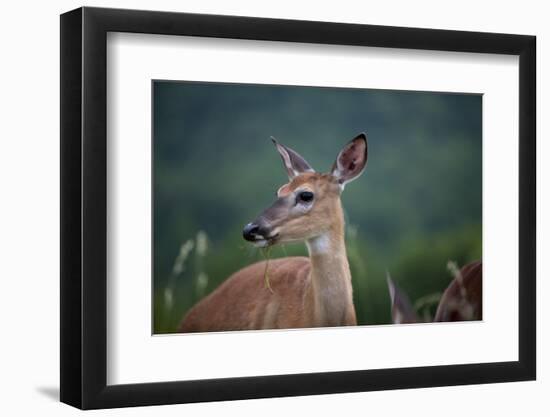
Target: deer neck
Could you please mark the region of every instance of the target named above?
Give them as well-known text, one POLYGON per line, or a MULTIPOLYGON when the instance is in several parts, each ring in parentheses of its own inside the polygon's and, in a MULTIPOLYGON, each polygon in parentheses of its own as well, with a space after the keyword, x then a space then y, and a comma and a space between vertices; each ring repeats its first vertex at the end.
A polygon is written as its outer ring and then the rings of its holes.
POLYGON ((311 280, 310 295, 312 303, 313 315, 317 326, 342 325, 350 308, 353 308, 351 279, 351 275, 345 246, 343 217, 340 206, 338 212, 331 227, 323 234, 306 241, 311 263, 310 276, 311 280))

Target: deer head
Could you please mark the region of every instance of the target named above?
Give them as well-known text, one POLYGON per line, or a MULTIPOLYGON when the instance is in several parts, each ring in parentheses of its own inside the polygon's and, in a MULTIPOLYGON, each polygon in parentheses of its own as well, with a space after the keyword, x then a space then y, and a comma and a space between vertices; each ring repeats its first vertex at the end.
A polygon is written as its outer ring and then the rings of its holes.
MULTIPOLYGON (((349 142, 339 153, 329 173, 317 173, 303 157, 293 150, 272 139, 283 161, 289 181, 278 189, 276 201, 266 209, 253 221, 244 227, 243 236, 246 240, 253 242, 256 246, 261 247, 282 243, 310 240, 323 235, 335 228, 343 229, 343 219, 340 196, 346 184, 357 178, 364 171, 367 160, 367 137, 362 133, 349 142)), ((343 233, 342 229, 337 232, 343 233)))

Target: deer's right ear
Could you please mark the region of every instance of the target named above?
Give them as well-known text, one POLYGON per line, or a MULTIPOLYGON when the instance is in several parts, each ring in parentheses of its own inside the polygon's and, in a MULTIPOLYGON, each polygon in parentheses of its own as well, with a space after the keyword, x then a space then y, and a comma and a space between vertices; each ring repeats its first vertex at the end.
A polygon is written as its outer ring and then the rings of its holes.
POLYGON ((277 142, 272 136, 271 138, 277 149, 282 159, 290 181, 291 180, 302 173, 307 172, 314 172, 313 168, 309 164, 307 161, 296 152, 289 148, 277 142))
POLYGON ((346 145, 339 153, 336 160, 333 165, 331 172, 333 176, 337 179, 342 188, 349 182, 359 177, 366 167, 368 151, 366 134, 361 133, 346 145))

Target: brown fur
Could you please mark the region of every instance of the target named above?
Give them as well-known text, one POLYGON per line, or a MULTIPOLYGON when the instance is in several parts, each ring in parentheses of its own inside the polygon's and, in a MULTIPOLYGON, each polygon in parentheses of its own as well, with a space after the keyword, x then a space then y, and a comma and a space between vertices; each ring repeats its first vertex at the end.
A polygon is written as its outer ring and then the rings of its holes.
POLYGON ((434 320, 435 322, 446 321, 482 320, 482 265, 481 261, 475 261, 464 266, 460 271, 460 277, 454 278, 443 294, 440 301, 434 320))
POLYGON ((192 309, 185 317, 180 328, 181 332, 246 330, 257 329, 271 329, 285 327, 310 327, 312 323, 308 323, 303 319, 306 315, 305 302, 311 282, 309 274, 311 266, 308 258, 302 256, 269 260, 268 275, 273 294, 264 284, 265 261, 259 262, 249 266, 237 272, 225 281, 221 286, 192 309))

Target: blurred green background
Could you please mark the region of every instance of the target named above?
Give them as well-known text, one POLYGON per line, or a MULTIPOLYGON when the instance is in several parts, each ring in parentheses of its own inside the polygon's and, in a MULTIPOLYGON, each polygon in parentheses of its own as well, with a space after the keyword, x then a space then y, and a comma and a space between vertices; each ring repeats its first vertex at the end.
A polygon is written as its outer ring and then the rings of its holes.
MULTIPOLYGON (((268 137, 273 136, 302 155, 317 171, 328 171, 341 147, 362 131, 368 135, 369 163, 362 177, 347 186, 342 196, 347 228, 346 240, 353 279, 354 300, 359 324, 390 324, 390 302, 386 282, 386 270, 410 298, 421 317, 428 319, 433 315, 439 296, 453 278, 447 270, 447 261, 455 261, 459 266, 482 257, 482 99, 480 95, 376 90, 164 81, 153 81, 154 211, 154 333, 175 332, 183 314, 236 270, 263 258, 263 254, 242 239, 242 228, 274 200, 274 192, 288 180, 281 160, 268 137)), ((271 258, 306 253, 305 244, 273 248, 271 258)))

